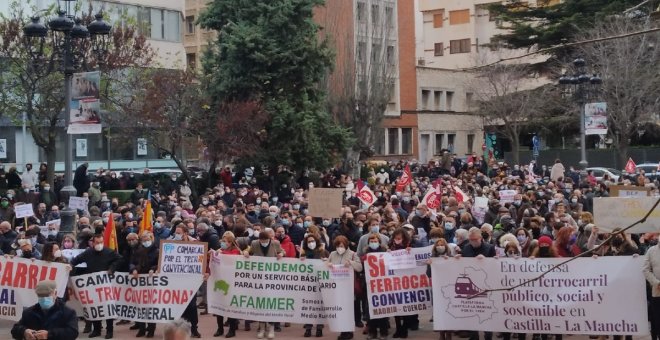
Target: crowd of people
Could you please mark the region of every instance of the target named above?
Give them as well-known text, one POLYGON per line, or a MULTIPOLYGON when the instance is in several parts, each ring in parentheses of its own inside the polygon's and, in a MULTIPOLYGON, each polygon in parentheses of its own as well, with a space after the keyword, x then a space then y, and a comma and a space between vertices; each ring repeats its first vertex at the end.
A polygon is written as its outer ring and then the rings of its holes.
MULTIPOLYGON (((134 190, 127 202, 123 202, 106 192, 121 185, 113 172, 97 172, 86 188, 77 186, 78 195, 90 197, 88 211, 79 211, 74 233, 64 233, 51 229, 45 236, 38 226, 58 218, 63 207, 40 172, 35 173, 29 165, 21 176, 13 168, 0 174, 0 254, 70 263, 74 275, 103 271, 129 272, 135 275, 155 272, 158 262, 158 243, 164 239, 205 242, 213 252, 242 256, 261 256, 318 259, 351 267, 363 282, 355 288, 354 317, 356 327, 370 339, 410 338, 419 327, 419 316, 400 316, 391 320, 369 316, 362 263, 368 253, 432 246, 432 257, 573 257, 598 246, 597 256, 646 255, 645 275, 649 284, 649 308, 653 339, 657 339, 660 323, 660 254, 657 234, 624 234, 608 240, 609 234, 600 232, 593 216, 593 198, 609 196, 609 186, 617 183, 609 178, 596 179, 591 173, 581 174, 571 166, 567 171, 559 160, 550 166, 531 164, 509 166, 474 156, 465 161, 446 154, 440 160, 427 164, 399 163, 364 164, 362 179, 355 179, 336 167, 311 180, 307 171, 297 178, 283 166, 273 182, 266 186, 244 177, 244 171, 234 175, 229 167, 218 168, 211 186, 194 198, 187 183, 174 175, 168 183, 146 182, 134 177, 122 178, 121 187, 134 190), (343 213, 335 219, 313 217, 308 214, 308 190, 312 187, 344 188, 343 213), (111 215, 114 219, 119 243, 117 252, 104 247, 103 232, 111 215), (154 209, 153 230, 138 234, 138 228, 148 199, 154 209), (25 221, 13 218, 13 207, 18 204, 32 204, 36 214, 25 221), (422 201, 425 193, 437 186, 442 194, 441 205, 433 210, 422 201), (367 205, 358 197, 358 180, 364 181, 376 195, 375 203, 367 205), (407 165, 414 177, 410 184, 397 191, 397 182, 407 165), (488 208, 481 217, 473 212, 477 197, 488 198, 488 208), (86 249, 79 256, 65 259, 63 249, 86 249), (501 190, 516 190, 513 199, 504 201, 500 196, 501 190), (75 267, 86 262, 86 268, 75 267), (18 185, 23 191, 15 193, 18 185)), ((203 285, 197 301, 192 301, 181 317, 190 323, 192 336, 199 339, 198 314, 207 314, 206 290, 203 285)), ((251 331, 254 323, 218 316, 216 336, 234 337, 240 329, 251 331)), ((272 339, 287 323, 257 323, 257 337, 272 339)), ((131 326, 137 337, 154 337, 156 323, 136 323, 131 326)), ((627 180, 621 184, 642 185, 657 194, 658 182, 642 175, 640 180, 627 180)), ((87 322, 83 331, 91 338, 102 336, 103 321, 87 322)), ((304 337, 323 337, 323 325, 303 325, 304 337)), ((105 339, 113 338, 114 326, 131 323, 124 320, 105 320, 105 339)), ((17 323, 15 339, 29 338, 25 324, 17 323)), ((452 339, 455 330, 445 330, 439 333, 442 340, 452 339)), ((339 339, 353 339, 352 331, 339 334, 339 339)), ((474 332, 461 334, 477 340, 479 335, 474 332)), ((491 339, 493 334, 485 332, 485 339, 491 339)), ((39 302, 40 308, 51 308, 39 302)), ((513 334, 502 334, 505 340, 513 334)))

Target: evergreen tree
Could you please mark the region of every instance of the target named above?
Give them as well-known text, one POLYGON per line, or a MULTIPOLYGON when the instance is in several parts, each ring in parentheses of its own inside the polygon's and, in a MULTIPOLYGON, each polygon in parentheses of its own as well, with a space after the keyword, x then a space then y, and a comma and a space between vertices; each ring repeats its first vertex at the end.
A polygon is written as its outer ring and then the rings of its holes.
POLYGON ((350 138, 349 131, 334 123, 324 106, 325 94, 319 85, 328 69, 332 67, 333 53, 324 41, 319 41, 318 34, 320 28, 313 20, 313 8, 324 4, 324 0, 218 0, 211 2, 199 20, 201 27, 218 31, 218 39, 211 44, 204 57, 204 69, 208 79, 207 90, 214 103, 222 103, 234 101, 259 101, 270 117, 257 159, 274 169, 278 165, 288 165, 299 171, 309 167, 326 168, 347 148, 350 138))
MULTIPOLYGON (((639 4, 642 0, 566 0, 560 3, 552 5, 542 5, 549 4, 550 0, 537 0, 539 6, 531 6, 528 1, 515 0, 504 3, 497 3, 489 6, 490 13, 500 21, 499 27, 507 32, 493 37, 491 44, 499 44, 511 49, 537 47, 541 49, 554 46, 574 40, 575 35, 582 30, 592 28, 598 21, 607 20, 607 16, 619 14, 639 4)), ((631 11, 628 15, 644 15, 649 10, 650 6, 641 6, 636 11, 631 11)), ((572 51, 565 50, 555 50, 554 55, 559 56, 566 55, 572 51)))

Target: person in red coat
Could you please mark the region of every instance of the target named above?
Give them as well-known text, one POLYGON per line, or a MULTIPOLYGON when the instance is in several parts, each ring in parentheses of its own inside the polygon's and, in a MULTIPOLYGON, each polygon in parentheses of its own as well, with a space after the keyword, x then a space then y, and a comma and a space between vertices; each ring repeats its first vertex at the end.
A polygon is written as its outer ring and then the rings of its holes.
POLYGON ((220 177, 225 187, 232 187, 232 174, 230 169, 227 165, 220 173, 220 177))
MULTIPOLYGON (((232 232, 228 231, 224 233, 220 243, 220 248, 215 252, 215 256, 224 255, 240 255, 241 252, 236 242, 235 236, 232 232)), ((228 318, 229 330, 225 337, 227 338, 231 338, 235 336, 235 333, 238 327, 238 320, 233 318, 228 318)), ((217 330, 214 334, 214 337, 218 337, 224 335, 224 317, 220 315, 216 315, 217 326, 217 330)))
POLYGON ((295 246, 291 240, 291 239, 286 233, 284 227, 280 226, 280 227, 276 228, 275 237, 280 243, 281 248, 285 251, 285 257, 292 258, 297 258, 297 252, 295 246))

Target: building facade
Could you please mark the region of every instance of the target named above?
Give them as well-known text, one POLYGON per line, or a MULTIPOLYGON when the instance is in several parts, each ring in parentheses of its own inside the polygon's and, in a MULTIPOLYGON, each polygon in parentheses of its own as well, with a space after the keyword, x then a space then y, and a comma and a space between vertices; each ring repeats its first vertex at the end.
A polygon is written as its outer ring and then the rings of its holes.
MULTIPOLYGON (((103 10, 109 17, 108 21, 114 26, 129 23, 135 23, 142 34, 146 36, 150 45, 156 52, 154 61, 157 67, 175 69, 180 69, 186 66, 185 51, 183 43, 184 17, 184 0, 90 0, 77 0, 78 15, 92 6, 93 11, 103 10)), ((99 167, 119 169, 150 167, 176 167, 175 163, 167 158, 152 147, 147 147, 147 153, 138 152, 138 146, 144 140, 139 136, 131 140, 114 136, 113 131, 120 128, 104 126, 102 134, 74 135, 72 144, 74 167, 88 161, 92 170, 99 167), (85 146, 85 150, 78 150, 77 146, 85 146)), ((10 166, 16 165, 20 171, 26 163, 38 163, 46 160, 46 156, 36 144, 29 130, 23 130, 21 122, 12 120, 5 116, 0 119, 0 139, 5 147, 4 152, 0 152, 0 163, 10 166)), ((62 172, 64 168, 65 130, 63 126, 56 142, 56 159, 55 170, 62 172)), ((33 3, 37 10, 45 9, 57 3, 57 0, 37 0, 33 3)), ((8 14, 10 1, 0 1, 0 13, 8 14)), ((196 150, 190 154, 197 155, 196 150)))

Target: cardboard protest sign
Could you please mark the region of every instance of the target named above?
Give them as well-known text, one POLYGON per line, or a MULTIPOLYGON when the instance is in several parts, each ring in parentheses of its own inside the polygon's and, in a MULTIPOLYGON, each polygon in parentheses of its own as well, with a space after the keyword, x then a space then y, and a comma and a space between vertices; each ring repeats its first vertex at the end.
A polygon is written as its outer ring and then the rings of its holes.
POLYGON ((610 193, 610 197, 646 197, 651 195, 651 190, 650 188, 635 186, 613 185, 609 186, 610 193))
POLYGON ((0 319, 19 321, 24 308, 29 307, 37 303, 37 297, 34 289, 37 283, 44 280, 54 280, 57 285, 57 293, 59 297, 63 297, 65 293, 69 275, 68 266, 65 264, 35 260, 26 259, 18 257, 9 258, 9 257, 0 256, 0 319))
POLYGON ((97 272, 91 274, 76 276, 70 279, 73 292, 70 297, 78 301, 82 306, 82 316, 86 319, 92 321, 111 319, 119 319, 140 322, 167 323, 179 318, 196 294, 203 281, 203 275, 191 274, 158 274, 154 275, 142 274, 135 277, 131 274, 118 272, 113 274, 105 272, 97 272))
POLYGON ((21 205, 16 205, 14 206, 15 216, 17 218, 22 218, 34 216, 34 213, 33 208, 31 204, 19 204, 21 205))
MULTIPOLYGON (((609 232, 616 228, 623 228, 636 222, 643 218, 653 206, 658 198, 654 197, 606 197, 602 198, 594 198, 594 222, 601 232, 609 232)), ((657 207, 649 216, 647 220, 628 230, 627 233, 635 233, 660 232, 660 207, 657 207)))
POLYGON ((309 215, 314 217, 331 218, 337 218, 341 216, 342 211, 343 189, 313 188, 311 188, 308 195, 309 205, 309 215))
POLYGON ((207 252, 208 243, 202 242, 192 242, 168 240, 161 240, 160 245, 160 250, 158 270, 162 274, 166 273, 181 274, 204 274, 206 270, 207 252))
POLYGON ((379 318, 408 315, 432 313, 432 305, 431 280, 427 275, 427 260, 431 255, 432 245, 427 247, 411 249, 411 254, 415 260, 415 267, 404 269, 389 269, 393 266, 387 253, 369 253, 364 264, 370 316, 379 318))
POLYGON ((253 256, 247 259, 242 256, 222 255, 211 259, 211 274, 208 280, 207 290, 209 313, 228 317, 265 322, 282 322, 320 324, 327 324, 332 332, 346 332, 354 330, 353 295, 354 284, 352 268, 348 270, 335 267, 331 270, 322 260, 305 260, 286 258, 281 259, 253 256))
POLYGON ((506 288, 525 282, 545 272, 563 260, 559 258, 501 258, 497 259, 491 258, 480 259, 470 258, 452 259, 434 258, 432 263, 434 323, 434 330, 458 329, 480 331, 545 334, 626 335, 648 335, 645 282, 642 272, 643 257, 611 256, 596 258, 581 258, 561 266, 536 281, 512 290, 488 292, 488 289, 506 288), (621 298, 621 292, 625 292, 625 298, 621 298))

